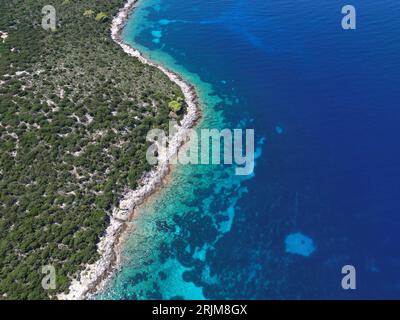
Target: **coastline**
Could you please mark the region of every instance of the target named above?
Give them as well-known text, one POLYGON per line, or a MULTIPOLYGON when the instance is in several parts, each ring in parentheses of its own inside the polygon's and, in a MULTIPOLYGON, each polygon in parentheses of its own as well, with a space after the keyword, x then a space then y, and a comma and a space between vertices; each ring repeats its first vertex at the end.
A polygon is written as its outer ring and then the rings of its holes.
POLYGON ((155 67, 165 74, 168 78, 180 87, 187 105, 187 112, 182 120, 178 131, 170 138, 167 159, 162 159, 155 168, 143 175, 136 190, 128 190, 123 196, 118 208, 114 208, 110 217, 110 222, 103 235, 97 245, 100 258, 94 263, 86 266, 77 279, 72 280, 67 294, 63 293, 56 296, 59 300, 82 300, 87 299, 101 291, 112 276, 119 269, 121 262, 121 251, 125 236, 129 229, 127 224, 135 215, 136 209, 150 198, 167 182, 171 169, 170 159, 174 157, 185 142, 188 131, 196 125, 201 117, 201 109, 195 88, 184 80, 181 76, 161 65, 150 61, 136 49, 125 43, 122 37, 122 33, 127 21, 140 0, 127 0, 124 5, 113 19, 111 25, 111 38, 130 56, 136 58, 142 63, 155 67))

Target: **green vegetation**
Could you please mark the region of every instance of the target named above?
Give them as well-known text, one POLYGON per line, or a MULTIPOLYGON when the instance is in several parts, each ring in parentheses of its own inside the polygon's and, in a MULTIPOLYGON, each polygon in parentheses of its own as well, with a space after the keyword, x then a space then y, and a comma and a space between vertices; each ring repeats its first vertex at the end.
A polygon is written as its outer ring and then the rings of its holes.
POLYGON ((72 278, 79 274, 85 264, 93 262, 97 259, 96 244, 108 223, 111 209, 117 205, 125 188, 135 188, 142 173, 150 168, 144 156, 148 143, 144 139, 149 129, 157 127, 167 130, 171 105, 175 110, 178 104, 185 112, 187 105, 176 97, 182 95, 179 88, 157 69, 143 64, 127 55, 110 38, 109 23, 99 23, 94 19, 88 19, 83 13, 87 10, 103 13, 100 17, 112 17, 123 4, 124 0, 51 0, 57 12, 57 29, 54 33, 41 29, 42 7, 49 4, 48 0, 40 0, 19 2, 0 0, 0 31, 8 33, 8 38, 0 42, 0 299, 33 299, 54 298, 55 294, 66 290, 72 278), (45 265, 54 265, 57 273, 56 290, 43 290, 41 268, 45 265))
POLYGON ((100 22, 104 22, 108 20, 108 17, 106 13, 102 12, 101 12, 97 14, 95 20, 100 22))
POLYGON ((92 17, 94 13, 94 11, 90 9, 87 9, 85 10, 83 15, 87 17, 92 17))
POLYGON ((176 113, 180 111, 182 108, 182 103, 175 100, 174 100, 170 102, 169 103, 169 107, 172 111, 176 113))

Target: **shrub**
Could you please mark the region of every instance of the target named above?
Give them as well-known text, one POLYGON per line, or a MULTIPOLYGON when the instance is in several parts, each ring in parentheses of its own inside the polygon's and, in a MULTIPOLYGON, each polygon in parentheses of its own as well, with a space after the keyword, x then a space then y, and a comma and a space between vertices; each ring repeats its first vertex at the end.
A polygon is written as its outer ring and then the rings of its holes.
POLYGON ((175 100, 174 100, 170 102, 169 103, 169 107, 174 113, 175 111, 175 113, 180 111, 182 107, 182 104, 179 102, 175 100))
POLYGON ((85 10, 83 15, 87 17, 92 17, 94 13, 94 11, 90 9, 87 9, 85 10))
POLYGON ((104 22, 108 20, 108 17, 106 13, 102 12, 101 12, 97 14, 95 20, 99 22, 104 22))

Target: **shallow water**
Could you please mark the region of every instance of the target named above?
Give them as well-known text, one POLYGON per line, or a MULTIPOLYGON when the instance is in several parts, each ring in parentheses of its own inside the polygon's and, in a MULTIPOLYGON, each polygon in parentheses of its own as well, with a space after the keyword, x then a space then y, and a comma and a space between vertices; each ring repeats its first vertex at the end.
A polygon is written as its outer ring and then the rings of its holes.
POLYGON ((358 28, 354 31, 343 31, 340 26, 342 1, 332 0, 321 1, 257 0, 250 1, 236 0, 210 1, 190 0, 142 0, 124 30, 124 38, 152 59, 181 74, 199 90, 204 116, 199 128, 254 128, 256 132, 257 154, 255 173, 250 176, 236 176, 232 166, 178 166, 168 186, 155 198, 141 209, 125 246, 123 267, 100 298, 105 299, 189 299, 226 298, 238 299, 333 298, 400 298, 399 209, 400 152, 399 137, 400 11, 398 2, 391 0, 380 1, 378 6, 373 0, 353 1, 357 11, 358 28), (341 267, 347 264, 355 265, 357 272, 357 291, 341 290, 341 267))

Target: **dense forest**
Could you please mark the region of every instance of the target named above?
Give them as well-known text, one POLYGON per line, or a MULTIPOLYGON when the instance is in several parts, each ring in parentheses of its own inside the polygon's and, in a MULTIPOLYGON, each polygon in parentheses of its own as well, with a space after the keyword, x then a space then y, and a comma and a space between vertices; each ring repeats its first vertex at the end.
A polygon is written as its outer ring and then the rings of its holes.
MULTIPOLYGON (((84 265, 97 259, 96 245, 108 222, 108 216, 126 188, 135 188, 143 172, 150 168, 144 156, 147 146, 145 138, 150 128, 167 128, 171 111, 179 111, 175 101, 183 101, 181 90, 158 70, 128 56, 110 37, 110 22, 125 0, 0 0, 0 223, 0 299, 52 299, 57 293, 66 291, 72 278, 77 276, 84 265), (56 290, 44 290, 41 285, 42 277, 41 268, 45 265, 54 265, 56 272, 56 290), (57 25, 55 31, 42 29, 42 9, 47 4, 56 8, 57 25)), ((186 106, 179 112, 185 112, 186 106)))

